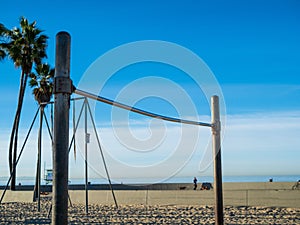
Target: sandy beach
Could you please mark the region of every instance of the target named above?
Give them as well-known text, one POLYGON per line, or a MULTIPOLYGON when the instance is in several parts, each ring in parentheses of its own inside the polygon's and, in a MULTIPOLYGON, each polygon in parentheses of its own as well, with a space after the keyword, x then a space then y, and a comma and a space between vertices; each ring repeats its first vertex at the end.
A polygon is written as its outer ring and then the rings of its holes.
MULTIPOLYGON (((214 224, 214 210, 213 206, 172 205, 155 205, 151 206, 139 205, 120 205, 118 209, 114 205, 89 204, 89 213, 85 214, 85 206, 82 204, 73 204, 73 206, 69 206, 69 224, 214 224)), ((226 206, 224 210, 224 219, 226 224, 300 224, 300 208, 259 207, 233 206, 226 206)), ((4 203, 0 205, 0 224, 51 224, 51 219, 47 217, 50 205, 50 201, 44 198, 41 205, 41 212, 37 212, 37 203, 32 203, 16 202, 4 203)))
MULTIPOLYGON (((69 190, 69 194, 72 204, 69 204, 69 224, 214 224, 214 194, 213 190, 200 190, 194 191, 192 184, 163 184, 163 185, 133 190, 135 187, 127 187, 119 186, 119 190, 115 190, 115 194, 119 207, 118 209, 114 204, 111 192, 107 190, 95 190, 96 187, 90 186, 94 190, 89 190, 89 201, 88 214, 86 214, 85 203, 85 190, 69 190)), ((293 183, 285 182, 282 183, 278 182, 270 183, 267 182, 263 183, 223 183, 224 195, 224 219, 226 224, 300 224, 300 190, 291 190, 293 183)), ((33 194, 31 190, 7 191, 3 202, 0 206, 0 224, 51 224, 51 219, 47 217, 51 202, 51 192, 43 193, 41 203, 41 212, 37 212, 37 202, 32 203, 32 198, 33 194)))

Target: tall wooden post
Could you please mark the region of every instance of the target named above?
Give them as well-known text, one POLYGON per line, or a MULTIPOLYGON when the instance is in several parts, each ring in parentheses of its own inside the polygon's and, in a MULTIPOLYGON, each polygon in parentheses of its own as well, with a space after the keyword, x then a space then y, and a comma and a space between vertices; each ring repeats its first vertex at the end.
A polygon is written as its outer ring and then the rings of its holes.
POLYGON ((70 96, 72 92, 72 83, 70 79, 70 35, 66 32, 59 32, 56 36, 56 55, 55 66, 54 89, 54 119, 53 164, 53 184, 52 225, 64 225, 68 224, 68 158, 69 136, 69 118, 70 96))
POLYGON ((41 189, 40 191, 41 181, 41 157, 42 139, 42 128, 44 112, 44 106, 43 104, 40 108, 40 123, 38 139, 38 154, 37 177, 37 190, 38 206, 38 210, 40 213, 40 195, 41 189))
POLYGON ((221 150, 220 129, 221 131, 220 119, 219 100, 218 96, 212 96, 211 101, 212 126, 212 145, 213 149, 214 165, 214 181, 215 203, 215 224, 218 225, 223 225, 224 223, 223 212, 223 203, 222 182, 222 176, 221 155, 221 150))
POLYGON ((88 214, 88 157, 87 151, 88 145, 88 141, 87 124, 87 108, 88 106, 87 99, 86 97, 84 102, 85 106, 85 202, 86 210, 86 214, 88 214))

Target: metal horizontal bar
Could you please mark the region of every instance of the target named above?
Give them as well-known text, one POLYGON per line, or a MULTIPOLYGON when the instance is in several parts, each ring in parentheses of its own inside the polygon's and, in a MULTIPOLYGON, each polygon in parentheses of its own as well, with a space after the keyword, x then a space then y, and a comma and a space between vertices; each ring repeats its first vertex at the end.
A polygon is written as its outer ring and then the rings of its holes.
MULTIPOLYGON (((71 98, 70 101, 82 100, 85 98, 83 97, 79 97, 75 98, 71 98)), ((54 104, 54 101, 50 101, 48 102, 43 102, 39 104, 42 105, 54 104)))
POLYGON ((83 97, 79 97, 75 98, 71 98, 70 101, 82 100, 86 98, 83 97))
POLYGON ((76 88, 74 92, 79 95, 87 97, 101 102, 105 103, 127 110, 140 114, 150 117, 167 121, 172 122, 186 124, 203 126, 210 127, 212 127, 212 124, 201 122, 194 121, 181 119, 169 117, 153 113, 143 110, 133 107, 127 105, 122 103, 118 102, 99 96, 93 94, 77 89, 76 88))

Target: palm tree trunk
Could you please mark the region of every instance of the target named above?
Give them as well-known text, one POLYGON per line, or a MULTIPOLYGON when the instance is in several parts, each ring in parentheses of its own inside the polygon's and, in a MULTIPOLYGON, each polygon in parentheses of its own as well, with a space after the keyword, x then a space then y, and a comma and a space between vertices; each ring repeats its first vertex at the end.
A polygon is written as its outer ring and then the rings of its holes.
POLYGON ((38 154, 37 161, 36 178, 34 192, 33 202, 34 200, 35 202, 37 198, 38 200, 38 211, 40 211, 40 193, 41 175, 41 156, 42 138, 42 127, 44 112, 44 106, 41 106, 40 109, 40 124, 38 138, 38 154))
POLYGON ((16 113, 10 139, 9 152, 9 162, 12 179, 11 182, 11 190, 15 190, 16 178, 16 165, 17 153, 18 135, 19 125, 21 113, 26 86, 28 75, 26 74, 22 71, 20 84, 17 109, 16 113))
POLYGON ((9 168, 12 174, 12 167, 13 169, 12 160, 12 152, 13 146, 14 142, 13 144, 15 134, 15 130, 17 118, 16 116, 18 115, 15 115, 14 121, 12 129, 10 138, 9 153, 9 168))
POLYGON ((14 119, 13 125, 10 138, 9 151, 9 168, 11 172, 12 175, 13 173, 13 167, 14 169, 13 162, 13 148, 15 144, 16 143, 14 143, 17 124, 19 120, 19 118, 20 99, 23 88, 23 86, 24 74, 22 70, 21 76, 19 90, 18 103, 16 113, 14 119))

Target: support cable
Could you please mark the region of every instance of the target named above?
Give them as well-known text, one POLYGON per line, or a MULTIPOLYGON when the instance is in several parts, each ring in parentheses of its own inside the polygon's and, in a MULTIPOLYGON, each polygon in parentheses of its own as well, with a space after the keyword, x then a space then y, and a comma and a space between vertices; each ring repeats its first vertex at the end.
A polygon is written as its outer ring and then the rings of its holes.
MULTIPOLYGON (((76 126, 71 142, 69 146, 68 153, 70 152, 72 145, 73 142, 75 138, 75 134, 79 124, 80 118, 81 118, 84 107, 84 104, 82 104, 82 106, 78 119, 76 126)), ((47 218, 49 218, 52 210, 52 204, 51 202, 50 209, 49 207, 47 218)), ((71 206, 72 207, 73 207, 69 193, 68 194, 68 199, 71 206)), ((70 99, 72 100, 76 100, 85 99, 83 98, 78 98, 74 99, 70 99)))
POLYGON ((51 132, 53 135, 54 127, 54 109, 53 105, 55 105, 51 103, 51 105, 50 103, 51 107, 50 111, 51 109, 50 113, 51 127, 51 132))
MULTIPOLYGON (((73 101, 73 114, 72 112, 73 116, 72 114, 73 119, 72 117, 73 129, 73 136, 75 137, 76 130, 75 127, 76 122, 75 107, 75 101, 73 101)), ((74 137, 74 146, 73 144, 74 150, 74 158, 76 162, 76 140, 74 137)))
POLYGON ((83 102, 78 118, 77 123, 75 129, 75 131, 73 131, 74 133, 72 137, 68 151, 69 152, 70 152, 72 145, 75 139, 75 134, 79 125, 80 120, 83 112, 84 107, 84 103, 83 102))
POLYGON ((89 101, 86 101, 87 107, 88 107, 91 120, 93 126, 97 141, 101 155, 103 163, 109 184, 112 194, 116 207, 118 210, 118 206, 114 192, 114 191, 110 177, 107 166, 103 152, 100 142, 100 141, 96 128, 94 120, 92 116, 92 114, 90 106, 88 102, 89 101))
POLYGON ((53 142, 53 138, 52 135, 48 121, 47 117, 44 111, 43 113, 44 117, 48 131, 51 141, 51 144, 53 142))
POLYGON ((0 200, 0 204, 1 204, 7 190, 10 182, 12 178, 12 174, 14 173, 21 156, 25 147, 25 146, 30 134, 36 119, 39 111, 40 109, 40 105, 35 115, 32 123, 27 134, 27 136, 26 136, 20 152, 16 161, 16 165, 13 169, 10 175, 10 177, 3 192, 0 200))
MULTIPOLYGON (((75 139, 75 134, 79 124, 80 118, 81 118, 84 107, 84 104, 82 104, 82 106, 78 119, 76 126, 71 142, 69 146, 68 153, 70 152, 72 145, 72 144, 75 139)), ((49 218, 52 210, 52 204, 51 202, 50 208, 49 208, 47 217, 49 218)), ((71 207, 73 206, 71 200, 69 193, 68 195, 68 199, 71 206, 71 207)), ((77 98, 75 99, 70 99, 73 100, 80 100, 85 98, 77 98)))

